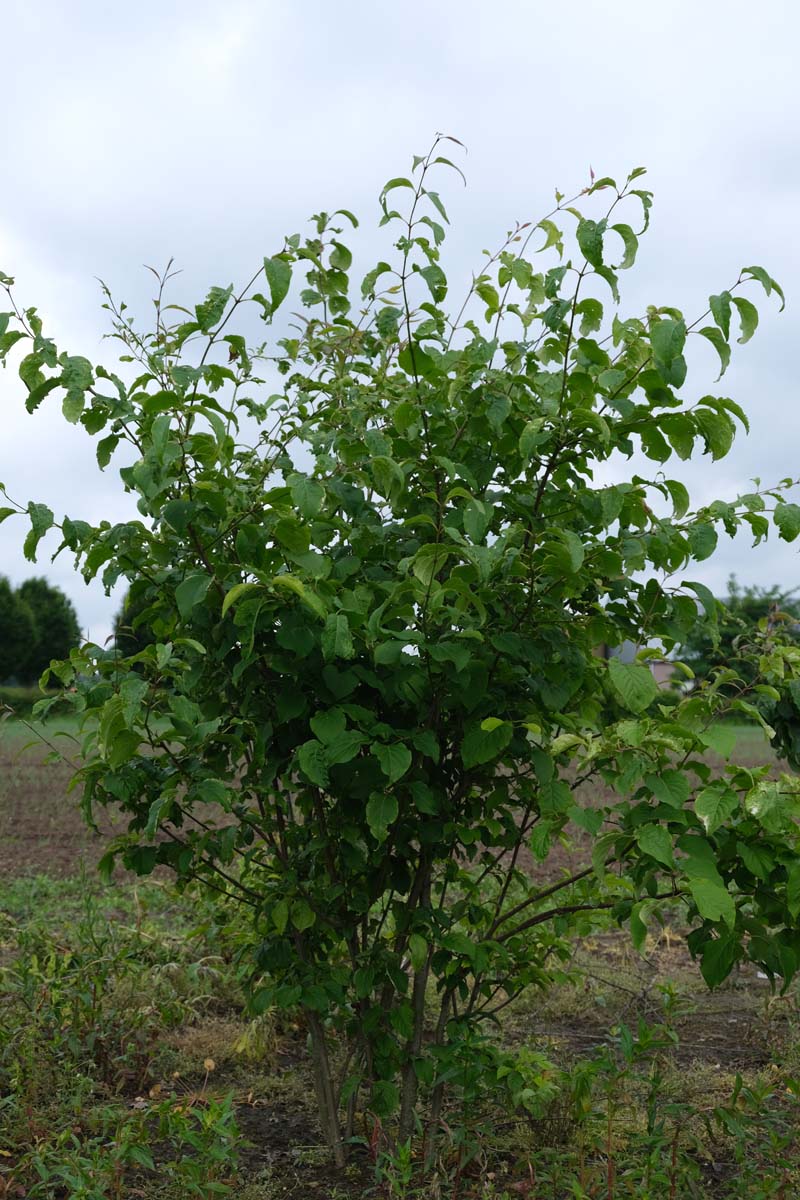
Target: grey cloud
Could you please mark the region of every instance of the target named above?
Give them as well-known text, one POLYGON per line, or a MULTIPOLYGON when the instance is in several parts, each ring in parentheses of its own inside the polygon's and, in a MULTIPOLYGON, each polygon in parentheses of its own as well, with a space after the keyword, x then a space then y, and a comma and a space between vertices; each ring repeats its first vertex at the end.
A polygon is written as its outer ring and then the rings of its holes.
MULTIPOLYGON (((718 387, 742 402, 754 427, 724 464, 674 468, 701 500, 744 489, 753 474, 767 481, 795 472, 800 418, 792 364, 798 329, 792 298, 800 289, 800 253, 794 233, 800 188, 796 135, 798 89, 795 56, 800 16, 790 4, 678 0, 668 5, 580 0, 561 7, 520 0, 446 0, 385 5, 346 0, 338 4, 139 0, 137 5, 16 1, 4 11, 3 199, 0 203, 0 267, 18 275, 21 296, 38 304, 62 343, 93 357, 112 355, 94 276, 102 276, 146 318, 151 288, 141 263, 162 264, 173 254, 184 271, 177 288, 191 300, 210 283, 237 281, 313 211, 345 204, 365 219, 356 246, 365 263, 378 248, 376 193, 440 128, 466 141, 469 188, 443 181, 453 221, 447 257, 454 276, 466 281, 484 246, 493 248, 510 224, 545 212, 554 188, 581 187, 590 170, 617 175, 643 163, 656 196, 653 225, 623 300, 624 312, 638 312, 649 302, 673 303, 693 314, 747 262, 762 261, 785 285, 791 306, 779 319, 770 303, 762 305, 762 327, 718 387)), ((10 372, 0 378, 0 475, 13 494, 47 500, 56 511, 120 517, 129 510, 111 468, 99 476, 89 439, 66 427, 54 407, 26 417, 20 387, 10 372)), ((717 586, 735 569, 744 581, 792 583, 797 574, 797 553, 777 540, 754 551, 739 538, 696 574, 717 586)), ((92 633, 107 632, 115 602, 75 578, 65 558, 47 572, 70 592, 92 633)), ((0 569, 18 580, 34 570, 22 560, 20 530, 12 520, 0 528, 0 569)), ((709 390, 714 390, 712 354, 701 368, 709 390)))

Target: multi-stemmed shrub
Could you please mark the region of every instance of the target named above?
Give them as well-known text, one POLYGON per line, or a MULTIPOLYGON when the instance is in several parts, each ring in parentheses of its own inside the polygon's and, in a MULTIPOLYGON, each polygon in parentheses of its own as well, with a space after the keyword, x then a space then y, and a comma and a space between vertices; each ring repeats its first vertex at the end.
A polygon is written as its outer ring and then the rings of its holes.
POLYGON ((773 525, 789 541, 800 531, 800 509, 772 486, 696 508, 669 464, 725 457, 746 415, 733 399, 687 385, 687 346, 695 343, 698 374, 728 363, 733 338, 746 343, 758 324, 753 289, 783 295, 762 267, 742 268, 692 321, 671 305, 620 312, 620 276, 633 266, 652 203, 637 168, 622 185, 600 178, 540 220, 517 226, 479 263, 465 294, 451 300, 441 256, 448 216, 431 179, 449 164, 440 137, 407 177, 390 180, 379 197, 386 256, 353 288, 350 212, 317 213, 310 234, 277 241, 245 287, 216 286, 192 309, 174 303, 169 270, 159 281, 153 325, 142 328, 106 290, 105 303, 123 353, 120 373, 57 349, 34 309, 12 305, 2 321, 1 355, 18 354, 29 410, 62 414, 96 439, 99 469, 119 461, 118 482, 135 499, 139 517, 114 524, 56 517, 43 503, 9 503, 0 516, 28 519, 27 555, 55 525, 85 578, 130 585, 130 600, 156 641, 132 656, 89 643, 52 670, 83 721, 83 758, 78 776, 89 821, 99 804, 120 806, 130 826, 108 853, 144 875, 164 863, 184 882, 198 880, 252 914, 252 1006, 290 1006, 305 1014, 322 1125, 337 1161, 344 1161, 356 1111, 370 1110, 400 1146, 423 1129, 432 1158, 449 1092, 483 1091, 533 1111, 548 1088, 538 1060, 509 1063, 490 1037, 493 1017, 525 988, 543 987, 598 912, 613 914, 642 945, 649 925, 677 912, 708 984, 721 982, 740 959, 789 980, 800 962, 800 872, 794 788, 760 768, 709 768, 707 751, 729 755, 732 733, 717 717, 734 711, 761 722, 770 706, 781 706, 784 742, 800 702, 800 650, 773 620, 763 622, 746 681, 729 671, 663 708, 647 660, 684 642, 701 608, 713 624, 716 605, 691 568, 714 553, 718 537, 749 527, 758 543, 773 525), (592 862, 569 874, 551 865, 550 851, 577 826, 592 837, 592 862), (639 651, 634 661, 602 652, 628 643, 639 651))

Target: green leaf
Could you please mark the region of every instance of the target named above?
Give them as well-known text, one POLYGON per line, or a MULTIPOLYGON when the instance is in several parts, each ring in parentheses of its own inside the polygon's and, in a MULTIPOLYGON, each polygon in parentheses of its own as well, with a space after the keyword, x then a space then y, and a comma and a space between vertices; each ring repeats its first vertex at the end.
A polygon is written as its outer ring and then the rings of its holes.
POLYGON ((381 769, 391 784, 395 782, 405 775, 411 765, 412 755, 408 747, 401 743, 396 743, 385 745, 377 743, 371 747, 373 753, 380 763, 381 769))
POLYGON ((318 739, 326 745, 345 731, 346 725, 346 716, 343 710, 339 708, 334 708, 327 711, 316 714, 310 721, 311 728, 318 739))
POLYGON ((510 398, 504 395, 494 395, 489 398, 490 400, 486 412, 487 420, 496 433, 500 432, 507 418, 511 412, 512 406, 510 398))
POLYGON ((322 650, 326 661, 331 661, 337 658, 350 659, 355 656, 355 650, 348 619, 343 613, 336 613, 328 615, 322 635, 322 650))
POLYGON ((735 434, 735 426, 730 417, 720 412, 715 412, 703 407, 695 409, 695 419, 706 444, 706 449, 715 461, 725 456, 731 448, 735 434))
POLYGON ((697 796, 694 804, 695 812, 702 824, 707 834, 713 833, 739 809, 739 798, 736 792, 722 781, 717 781, 702 790, 697 796))
POLYGON ((32 412, 36 405, 31 399, 32 394, 48 382, 40 369, 44 363, 44 358, 42 354, 34 351, 23 358, 19 365, 18 372, 19 376, 31 393, 26 404, 27 411, 32 412))
POLYGON ((530 263, 520 258, 516 258, 510 264, 509 268, 512 279, 521 289, 525 290, 530 287, 533 272, 530 263))
POLYGON ((442 302, 445 298, 447 293, 447 278, 443 270, 436 263, 430 263, 426 267, 419 269, 419 273, 425 280, 431 293, 432 298, 437 304, 442 302))
POLYGON ((303 517, 307 519, 313 518, 319 513, 326 491, 320 482, 307 476, 294 476, 290 484, 292 499, 303 517))
POLYGON ((694 445, 695 429, 694 424, 688 414, 668 414, 661 420, 661 427, 674 451, 683 462, 691 457, 694 445))
MULTIPOLYGON (((6 332, 0 333, 0 360, 5 359, 9 351, 17 341, 21 340, 29 336, 22 331, 16 330, 6 332)), ((7 316, 7 314, 2 315, 7 316)))
POLYGON ((78 394, 82 397, 84 392, 93 384, 93 371, 91 362, 83 356, 76 356, 62 355, 59 362, 62 367, 60 382, 61 386, 69 393, 78 394))
POLYGON ((290 912, 292 925, 300 932, 302 932, 312 927, 316 921, 316 915, 306 900, 299 899, 292 903, 290 912))
POLYGON ((378 644, 374 650, 374 659, 376 664, 386 666, 395 666, 400 660, 403 654, 404 648, 404 642, 399 639, 394 640, 389 640, 378 644))
POLYGON ((624 246, 624 254, 623 258, 616 268, 618 270, 628 269, 634 264, 638 248, 638 238, 630 226, 626 224, 615 224, 610 227, 622 238, 624 246))
MULTIPOLYGON (((41 402, 51 391, 60 386, 60 378, 57 376, 46 380, 42 377, 42 381, 38 385, 31 388, 25 403, 26 410, 30 413, 34 412, 41 402)), ((23 370, 20 367, 20 376, 23 370)))
POLYGON ((580 332, 582 336, 598 331, 601 327, 603 314, 603 305, 596 299, 590 297, 581 301, 575 308, 576 314, 581 316, 580 332))
POLYGON ((715 322, 719 328, 725 341, 729 341, 730 331, 731 303, 731 294, 727 290, 718 295, 710 295, 709 300, 709 305, 715 322))
POLYGON ((787 906, 792 918, 795 922, 800 914, 800 861, 796 861, 787 866, 786 898, 787 906))
POLYGON ((565 814, 572 808, 572 791, 569 785, 565 780, 554 778, 549 781, 541 784, 540 791, 540 806, 542 814, 557 815, 565 814))
POLYGON ((610 289, 615 302, 619 303, 620 297, 617 277, 615 273, 611 268, 597 265, 595 268, 595 274, 606 282, 610 289))
POLYGON ((595 268, 603 267, 603 236, 607 224, 605 220, 598 221, 581 219, 578 224, 576 234, 578 245, 586 260, 595 268))
POLYGON ((710 939, 704 943, 701 952, 701 972, 706 983, 710 988, 714 988, 723 982, 729 976, 738 955, 739 947, 738 940, 731 936, 724 936, 710 939))
POLYGON ((691 525, 688 531, 688 540, 692 558, 696 561, 702 561, 708 558, 716 549, 718 538, 716 531, 712 525, 705 523, 691 525))
POLYGON ((418 342, 412 341, 403 348, 398 355, 397 362, 401 369, 411 376, 426 378, 436 374, 436 365, 434 360, 421 346, 418 342))
POLYGON ((725 758, 729 757, 735 748, 737 737, 735 728, 717 723, 698 735, 703 744, 725 758))
MULTIPOLYGON (((391 306, 385 306, 376 313, 375 320, 375 325, 380 336, 391 341, 397 341, 400 323, 403 315, 401 309, 391 306)), ((397 415, 395 411, 395 423, 397 426, 397 415)))
POLYGON ((640 903, 634 905, 631 911, 629 923, 632 941, 637 952, 642 953, 646 942, 647 932, 647 926, 641 916, 641 912, 643 905, 640 903))
POLYGON ((449 224, 449 219, 444 205, 438 193, 428 189, 424 189, 424 195, 429 199, 436 209, 439 214, 445 222, 449 224))
POLYGON ((253 582, 244 582, 236 585, 227 592, 222 603, 221 616, 224 618, 232 605, 236 603, 242 596, 247 594, 260 587, 260 584, 253 582))
POLYGON ((500 299, 499 294, 494 285, 484 278, 476 282, 474 289, 476 295, 487 305, 486 313, 487 319, 499 311, 500 299))
POLYGON ((682 585, 694 591, 700 601, 707 616, 715 620, 717 615, 717 602, 711 590, 705 585, 701 583, 685 581, 682 585))
POLYGON ((473 499, 468 502, 464 509, 463 521, 465 532, 473 543, 478 544, 482 543, 492 517, 492 510, 484 502, 473 499))
POLYGON ((593 838, 597 836, 605 821, 604 813, 600 810, 592 808, 582 808, 574 805, 569 808, 568 813, 570 820, 590 834, 593 838))
POLYGON ((659 775, 649 774, 645 777, 645 783, 657 800, 674 808, 681 809, 689 798, 689 782, 685 775, 677 770, 665 769, 659 775))
POLYGON ((62 403, 62 411, 65 419, 72 424, 77 424, 83 413, 85 405, 85 396, 83 392, 77 391, 72 391, 67 393, 62 403))
POLYGON ((301 745, 298 751, 298 761, 300 769, 310 782, 321 788, 325 788, 329 785, 328 764, 324 747, 319 741, 311 740, 301 745))
POLYGON ((637 843, 642 851, 663 865, 671 869, 674 867, 673 840, 668 830, 662 825, 649 824, 637 829, 635 835, 637 843))
POLYGON ((712 326, 708 326, 698 330, 699 334, 708 340, 715 348, 719 356, 721 364, 721 368, 719 378, 724 374, 730 362, 731 354, 730 346, 729 346, 720 330, 712 326))
POLYGON ((650 341, 656 365, 665 382, 670 386, 681 387, 686 377, 686 365, 683 353, 687 332, 685 322, 681 319, 662 319, 653 323, 650 329, 650 341))
POLYGON ((469 768, 489 762, 498 757, 508 745, 513 735, 513 726, 507 721, 489 730, 482 729, 479 724, 468 731, 461 744, 461 756, 465 767, 469 768))
POLYGON ((102 758, 108 760, 118 739, 128 727, 125 703, 122 696, 117 694, 112 696, 103 704, 100 714, 98 725, 98 747, 102 758))
POLYGON ((737 839, 737 850, 743 863, 752 874, 764 881, 768 880, 775 866, 775 855, 765 846, 754 844, 750 844, 737 839))
POLYGON ((415 576, 426 588, 430 587, 436 576, 443 568, 451 552, 448 548, 437 543, 429 543, 422 546, 415 556, 412 565, 412 571, 415 576))
POLYGON ((270 908, 269 913, 274 926, 279 935, 283 935, 288 925, 289 915, 289 905, 287 899, 280 899, 270 908))
POLYGON ((412 933, 409 938, 408 947, 412 967, 415 972, 419 972, 424 966, 427 960, 428 952, 428 945, 425 939, 419 934, 412 933))
POLYGON ((185 620, 189 617, 193 608, 204 600, 211 582, 211 578, 206 572, 196 572, 187 576, 175 589, 175 598, 181 618, 185 620))
POLYGON ((325 606, 320 598, 306 587, 302 581, 290 573, 286 573, 272 577, 271 584, 274 589, 292 592, 317 616, 322 620, 326 614, 325 606))
POLYGON ((544 436, 542 433, 544 422, 544 418, 537 418, 537 419, 527 422, 520 436, 519 443, 519 449, 522 456, 527 460, 531 458, 534 451, 544 436))
POLYGON ((399 809, 397 797, 390 794, 374 793, 367 802, 366 815, 367 823, 373 836, 379 843, 385 841, 390 826, 397 818, 399 809))
POLYGON ((345 764, 355 758, 361 748, 367 740, 366 736, 355 730, 350 730, 335 735, 328 740, 325 747, 327 761, 330 766, 345 764))
POLYGON ((221 319, 233 292, 233 288, 231 284, 228 288, 212 287, 209 291, 205 301, 195 307, 195 311, 197 322, 202 333, 208 333, 221 319))
POLYGON ((614 860, 615 856, 614 852, 619 838, 619 833, 615 831, 609 831, 599 835, 595 840, 591 853, 592 864, 594 872, 598 879, 602 881, 607 873, 609 862, 614 860))
POLYGON ((270 292, 271 300, 270 315, 274 314, 286 296, 290 287, 292 271, 291 264, 284 258, 276 256, 264 259, 264 269, 270 292))
POLYGON ((689 890, 701 916, 712 921, 722 920, 731 928, 735 923, 736 911, 733 899, 723 884, 707 878, 697 877, 688 879, 689 890))
POLYGON ((549 219, 544 219, 538 223, 537 228, 542 229, 546 235, 546 240, 536 253, 540 253, 555 245, 560 257, 563 255, 563 235, 561 230, 549 219))
POLYGON ((658 694, 658 686, 653 675, 647 666, 623 663, 617 658, 611 658, 608 662, 609 679, 613 690, 624 705, 632 712, 639 713, 648 708, 658 694))
POLYGON ((375 294, 375 286, 379 277, 384 274, 392 271, 390 264, 383 262, 379 262, 376 267, 369 271, 365 276, 362 282, 361 291, 363 299, 375 294))
POLYGON ((308 551, 310 544, 310 532, 308 528, 295 518, 285 517, 278 520, 275 525, 275 535, 282 545, 293 554, 301 554, 308 551))
POLYGON ((24 541, 23 550, 25 558, 29 561, 35 561, 37 548, 41 540, 54 524, 54 515, 52 511, 47 505, 31 501, 28 506, 27 512, 30 518, 31 529, 24 541))
POLYGON ((120 436, 112 434, 100 440, 97 445, 96 450, 96 456, 99 468, 102 470, 109 464, 113 453, 120 441, 120 436))
POLYGON ((673 505, 673 516, 676 520, 680 520, 684 516, 688 510, 690 505, 690 497, 687 489, 684 484, 676 480, 666 480, 665 485, 670 495, 673 505))
POLYGON ((333 241, 329 259, 330 265, 334 270, 345 272, 349 271, 352 261, 352 253, 347 247, 338 241, 333 241))
POLYGON ((743 296, 734 296, 733 301, 739 312, 739 323, 741 327, 741 336, 735 339, 742 344, 749 341, 758 328, 758 308, 743 296))
POLYGON ((132 1145, 129 1144, 125 1146, 125 1153, 128 1158, 139 1166, 151 1171, 155 1171, 156 1169, 154 1160, 149 1150, 144 1146, 136 1144, 132 1145))
POLYGON ((742 269, 742 275, 751 277, 761 283, 768 297, 774 289, 780 297, 782 302, 780 307, 781 312, 785 306, 785 299, 784 294, 781 288, 773 278, 760 266, 750 266, 742 269))
POLYGON ((584 544, 580 537, 574 532, 570 530, 560 530, 558 535, 562 541, 567 551, 569 564, 568 571, 573 574, 578 572, 584 563, 585 557, 585 549, 584 544))
POLYGON ((782 793, 780 784, 776 780, 762 779, 747 794, 745 798, 745 806, 748 813, 755 817, 761 826, 774 832, 782 827, 786 803, 782 793))
POLYGON ((794 541, 800 533, 800 505, 789 503, 779 502, 774 509, 773 520, 779 531, 780 538, 788 542, 794 541))
POLYGON ((406 188, 415 191, 415 187, 412 181, 405 177, 393 177, 383 187, 380 197, 382 203, 390 191, 400 188, 406 188))
POLYGON ((377 493, 389 500, 397 499, 402 493, 405 487, 405 475, 400 465, 388 456, 378 455, 371 460, 370 469, 377 493))

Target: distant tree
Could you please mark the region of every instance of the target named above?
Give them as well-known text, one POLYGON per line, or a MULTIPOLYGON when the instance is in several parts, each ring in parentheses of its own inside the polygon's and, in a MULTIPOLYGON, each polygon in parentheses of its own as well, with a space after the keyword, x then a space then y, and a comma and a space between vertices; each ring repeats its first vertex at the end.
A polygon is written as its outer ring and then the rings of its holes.
POLYGON ((127 657, 137 654, 156 641, 156 636, 149 623, 142 618, 152 602, 133 584, 125 596, 121 606, 114 619, 114 645, 123 656, 127 657))
POLYGON ((25 675, 21 677, 30 682, 37 680, 53 659, 67 659, 70 651, 80 643, 80 628, 76 612, 71 602, 61 589, 51 584, 44 577, 34 577, 23 582, 17 590, 17 596, 30 609, 34 624, 34 633, 25 675))
POLYGON ((31 655, 35 642, 35 620, 30 608, 23 598, 14 590, 6 577, 0 575, 0 683, 12 680, 19 682, 28 681, 31 673, 31 655))
POLYGON ((706 679, 715 671, 721 669, 735 669, 744 679, 754 674, 750 651, 753 640, 768 623, 779 625, 790 634, 794 634, 794 625, 798 625, 796 636, 800 636, 800 601, 789 591, 782 590, 778 587, 741 586, 734 575, 730 575, 727 595, 716 602, 716 623, 709 623, 705 614, 698 620, 681 649, 682 658, 692 667, 697 680, 706 679))

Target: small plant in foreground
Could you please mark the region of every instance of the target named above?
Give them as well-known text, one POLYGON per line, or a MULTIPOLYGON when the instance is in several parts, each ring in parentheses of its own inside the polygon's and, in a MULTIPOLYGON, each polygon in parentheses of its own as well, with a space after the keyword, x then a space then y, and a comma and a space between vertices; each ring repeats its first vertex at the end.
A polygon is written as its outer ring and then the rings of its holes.
POLYGON ((237 1163, 237 1144, 240 1139, 230 1097, 218 1100, 207 1097, 202 1106, 184 1106, 172 1098, 123 1113, 110 1109, 105 1129, 93 1136, 81 1138, 68 1128, 55 1137, 41 1141, 16 1169, 21 1173, 32 1170, 39 1179, 26 1192, 30 1197, 55 1198, 67 1192, 72 1200, 121 1200, 131 1194, 131 1177, 140 1172, 158 1172, 160 1182, 177 1187, 177 1195, 207 1198, 228 1193, 228 1181, 237 1163), (159 1160, 157 1165, 151 1147, 153 1143, 159 1144, 159 1160))
MULTIPOLYGON (((158 276, 153 327, 142 329, 106 288, 105 303, 123 357, 120 372, 56 348, 35 308, 18 305, 7 275, 8 311, 0 316, 0 358, 16 354, 30 412, 59 397, 65 419, 97 439, 99 469, 118 456, 121 487, 136 498, 136 519, 95 524, 10 498, 0 518, 26 520, 28 557, 53 527, 87 579, 128 583, 136 620, 156 639, 132 655, 88 643, 50 670, 66 693, 38 710, 71 704, 83 725, 76 775, 90 822, 99 804, 121 807, 129 828, 108 852, 144 876, 160 864, 252 914, 252 941, 243 949, 253 1010, 300 1008, 308 1031, 321 1125, 337 1164, 344 1165, 359 1110, 371 1113, 392 1153, 418 1139, 433 1163, 447 1110, 471 1103, 488 1028, 523 989, 545 987, 599 914, 612 914, 642 946, 649 926, 677 909, 706 981, 715 986, 743 959, 788 982, 800 963, 800 873, 797 780, 729 764, 718 777, 703 759, 709 747, 727 758, 733 739, 717 719, 732 713, 761 722, 790 754, 800 710, 800 647, 768 622, 750 645, 747 671, 727 667, 675 704, 662 706, 647 660, 684 644, 701 607, 713 625, 715 599, 686 572, 713 553, 720 533, 797 538, 800 510, 784 493, 791 480, 693 508, 685 486, 666 471, 670 459, 724 458, 747 415, 731 397, 687 386, 687 344, 708 350, 725 372, 737 324, 746 343, 759 323, 751 289, 783 295, 763 267, 744 267, 695 320, 668 304, 620 315, 620 275, 633 266, 652 205, 637 168, 620 184, 602 177, 536 221, 516 225, 476 270, 465 297, 450 308, 442 252, 448 218, 432 177, 449 163, 441 139, 380 193, 380 225, 391 234, 386 254, 351 294, 350 211, 317 213, 310 234, 280 241, 242 289, 217 285, 193 308, 171 300, 172 272, 158 276), (555 872, 548 856, 571 825, 592 835, 593 863, 571 873, 555 872), (624 482, 599 482, 635 451, 645 465, 624 482), (626 641, 638 647, 634 663, 600 653, 626 641), (584 784, 603 783, 616 799, 589 804, 584 784), (266 323, 265 341, 253 340, 247 312, 266 323), (343 1048, 344 1071, 333 1069, 331 1037, 343 1048)), ((509 1107, 535 1111, 545 1084, 506 1090, 509 1107)), ((495 1050, 486 1082, 492 1095, 516 1068, 495 1050)))

